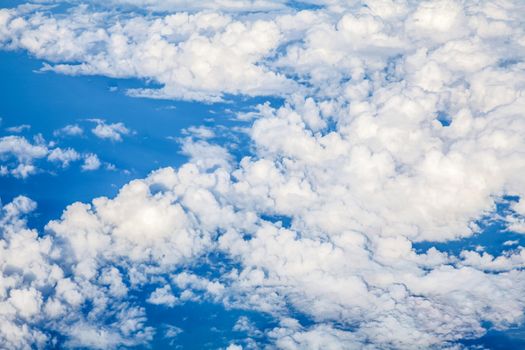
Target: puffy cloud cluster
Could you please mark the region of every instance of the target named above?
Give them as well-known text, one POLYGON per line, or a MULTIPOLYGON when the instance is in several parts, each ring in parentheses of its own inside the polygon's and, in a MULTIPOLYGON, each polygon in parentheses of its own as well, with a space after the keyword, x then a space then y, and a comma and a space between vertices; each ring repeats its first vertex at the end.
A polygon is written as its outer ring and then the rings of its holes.
POLYGON ((15 136, 6 136, 1 138, 0 139, 0 156, 4 163, 13 158, 15 162, 14 165, 9 167, 5 165, 0 166, 0 174, 4 176, 7 175, 12 175, 21 178, 25 178, 37 171, 36 167, 32 164, 33 160, 43 158, 48 154, 48 150, 46 146, 37 141, 37 144, 30 143, 25 137, 15 136))
POLYGON ((99 271, 95 279, 88 281, 72 275, 62 256, 64 252, 56 240, 48 236, 42 237, 34 230, 27 228, 24 216, 36 208, 36 203, 25 197, 18 197, 3 207, 0 218, 0 340, 3 347, 13 349, 46 348, 56 345, 56 340, 52 335, 54 331, 67 336, 67 346, 78 346, 105 349, 120 345, 130 346, 148 341, 152 336, 152 330, 144 326, 144 311, 139 307, 127 305, 118 301, 125 288, 119 282, 120 273, 115 268, 107 267, 99 271), (81 312, 87 307, 88 313, 81 312))
MULTIPOLYGON (((13 347, 44 346, 49 337, 42 324, 68 314, 64 320, 45 323, 68 338, 68 346, 115 347, 147 342, 153 331, 145 327, 143 310, 130 302, 129 293, 150 284, 156 286, 145 302, 173 307, 182 302, 206 298, 224 305, 266 312, 281 321, 276 329, 260 331, 280 349, 400 349, 459 348, 457 340, 481 337, 489 327, 502 330, 522 322, 525 308, 525 254, 522 246, 502 245, 500 255, 464 249, 456 255, 432 248, 420 253, 413 246, 414 242, 454 240, 478 234, 477 220, 493 213, 504 196, 516 197, 505 220, 510 230, 523 233, 525 185, 525 96, 523 6, 512 1, 468 2, 441 0, 419 2, 368 0, 365 7, 353 2, 334 2, 321 9, 262 16, 203 12, 151 16, 127 15, 117 19, 110 13, 93 13, 81 6, 62 16, 20 8, 0 11, 0 38, 5 48, 22 48, 55 64, 47 68, 60 72, 154 79, 163 86, 158 90, 134 90, 132 95, 217 100, 228 94, 284 94, 285 102, 281 107, 257 106, 249 132, 253 152, 237 163, 224 147, 188 137, 182 147, 191 160, 178 169, 166 168, 124 186, 115 198, 96 198, 91 204, 75 203, 67 208, 60 219, 47 224, 45 236, 28 229, 18 216, 33 204, 24 198, 4 206, 2 245, 6 252, 1 274, 1 321, 19 333, 0 333, 13 347), (216 271, 215 277, 204 277, 190 271, 198 263, 216 271), (213 253, 224 258, 219 270, 207 257, 213 253), (33 246, 29 261, 11 262, 33 246), (112 324, 97 322, 98 318, 118 320, 112 324), (31 242, 18 249, 19 238, 31 242), (93 304, 87 315, 78 310, 93 304)), ((214 135, 195 128, 191 134, 214 135)))
MULTIPOLYGON (((32 142, 25 137, 16 135, 12 135, 0 137, 0 176, 15 176, 13 177, 24 179, 42 170, 37 167, 36 163, 45 159, 48 163, 57 164, 62 168, 67 168, 71 163, 84 159, 83 170, 95 170, 99 168, 101 163, 97 156, 91 153, 87 154, 82 154, 71 148, 63 148, 57 147, 55 141, 47 142, 39 133, 32 142)), ((63 132, 67 133, 66 129, 62 129, 58 135, 62 135, 63 132)), ((74 134, 69 133, 69 135, 74 135, 79 134, 74 130, 74 134)))
POLYGON ((129 91, 130 95, 158 98, 173 97, 189 99, 219 100, 223 94, 236 94, 259 95, 291 90, 296 84, 259 63, 262 59, 273 55, 283 36, 279 27, 273 20, 239 21, 226 14, 200 12, 195 14, 179 13, 159 18, 137 17, 117 20, 106 13, 91 13, 83 7, 73 9, 68 17, 54 17, 41 13, 24 15, 20 9, 3 9, 0 15, 0 44, 7 48, 23 48, 44 59, 57 62, 76 61, 80 64, 62 64, 48 65, 45 69, 70 74, 100 74, 116 77, 139 77, 154 80, 164 86, 160 89, 140 89, 129 91))

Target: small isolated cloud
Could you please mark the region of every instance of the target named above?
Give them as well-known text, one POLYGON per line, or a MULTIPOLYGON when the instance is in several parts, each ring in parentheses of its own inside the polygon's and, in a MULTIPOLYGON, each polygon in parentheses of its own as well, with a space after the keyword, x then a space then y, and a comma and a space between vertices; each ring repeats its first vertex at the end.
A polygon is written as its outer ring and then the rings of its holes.
POLYGON ((92 153, 85 155, 84 162, 84 163, 81 168, 85 171, 91 171, 99 169, 101 165, 101 163, 97 155, 92 153))
POLYGON ((504 246, 510 246, 517 245, 519 244, 519 240, 508 240, 503 243, 504 246))
POLYGON ((9 127, 5 129, 7 131, 13 133, 20 133, 31 128, 31 126, 27 124, 21 124, 23 125, 9 127))
POLYGON ((53 134, 55 137, 66 136, 79 136, 83 134, 83 130, 79 125, 75 124, 71 124, 59 129, 54 131, 53 134))
POLYGON ((177 337, 179 334, 183 332, 184 331, 180 328, 172 325, 166 325, 166 329, 164 333, 164 337, 169 339, 177 337))
POLYGON ((131 132, 124 124, 120 122, 116 123, 106 124, 104 120, 98 119, 93 119, 90 121, 96 122, 97 126, 91 130, 93 134, 99 138, 103 139, 107 139, 118 142, 122 141, 122 136, 130 134, 131 132))

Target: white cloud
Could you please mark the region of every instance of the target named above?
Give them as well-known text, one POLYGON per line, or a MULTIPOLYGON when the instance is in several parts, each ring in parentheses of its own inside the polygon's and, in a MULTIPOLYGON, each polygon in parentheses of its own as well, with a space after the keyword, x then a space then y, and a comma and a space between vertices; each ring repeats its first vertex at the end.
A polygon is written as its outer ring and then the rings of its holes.
POLYGON ((91 171, 99 169, 101 165, 101 163, 97 155, 92 153, 84 155, 84 164, 82 165, 82 169, 86 171, 91 171))
POLYGON ((80 159, 80 155, 75 150, 71 148, 64 149, 58 148, 54 148, 56 149, 51 150, 47 158, 49 161, 60 162, 62 165, 62 167, 67 167, 70 163, 79 159, 80 159))
POLYGON ((184 134, 193 136, 197 138, 204 139, 209 139, 215 137, 215 135, 214 131, 210 128, 203 126, 195 127, 197 126, 192 126, 188 128, 183 130, 184 134))
POLYGON ((242 346, 235 344, 231 344, 225 349, 228 350, 242 350, 243 348, 242 346))
POLYGON ((36 208, 36 204, 26 197, 18 197, 1 208, 0 223, 2 230, 0 241, 0 341, 4 347, 15 349, 24 349, 33 347, 44 348, 55 341, 49 332, 58 332, 64 336, 69 346, 79 346, 106 349, 136 345, 151 340, 153 334, 152 329, 144 325, 144 310, 120 303, 119 299, 122 295, 119 288, 115 288, 117 276, 114 270, 101 269, 99 283, 96 279, 91 281, 68 277, 67 263, 60 260, 63 247, 50 236, 40 237, 36 231, 27 228, 24 216, 36 208), (85 301, 90 301, 90 317, 85 318, 79 314, 79 309, 85 301), (105 276, 112 275, 108 294, 105 276), (101 320, 104 326, 96 323, 101 320), (109 318, 111 322, 103 323, 109 318))
POLYGON ((21 164, 23 163, 19 164, 15 167, 10 170, 7 172, 17 178, 21 178, 24 179, 31 175, 36 173, 37 169, 34 165, 30 164, 21 164))
POLYGON ((262 336, 262 333, 256 326, 253 322, 251 322, 249 318, 245 316, 241 316, 236 322, 232 330, 238 332, 243 332, 247 334, 248 336, 253 337, 258 337, 262 336))
POLYGON ((83 134, 83 130, 79 125, 75 124, 71 124, 59 129, 54 131, 53 134, 55 137, 64 136, 79 136, 83 134))
POLYGON ((29 17, 17 16, 16 10, 2 10, 4 30, 0 39, 9 48, 17 47, 27 49, 38 57, 57 62, 53 65, 46 65, 44 69, 69 74, 105 74, 115 77, 135 76, 156 81, 162 85, 162 89, 138 89, 127 91, 131 96, 158 98, 174 98, 215 101, 221 99, 224 93, 252 95, 271 94, 288 91, 297 85, 285 77, 266 68, 260 61, 265 57, 273 55, 282 37, 279 27, 273 21, 261 20, 243 22, 234 20, 230 15, 202 12, 194 14, 179 13, 150 21, 145 18, 130 20, 121 19, 119 24, 109 28, 104 27, 105 23, 113 22, 107 13, 92 14, 85 11, 85 7, 78 7, 68 16, 61 19, 38 15, 39 20, 33 20, 29 17), (80 61, 78 65, 62 64, 66 61, 80 61), (158 35, 157 30, 162 27, 166 28, 162 35, 158 35))
POLYGON ((173 307, 178 301, 176 297, 172 293, 171 287, 168 285, 163 286, 165 287, 160 287, 153 291, 147 301, 149 303, 157 305, 165 305, 169 307, 173 307))
POLYGON ((6 165, 1 165, 0 174, 4 176, 9 175, 19 178, 25 178, 37 172, 37 167, 31 164, 36 160, 46 157, 48 153, 48 149, 46 145, 37 140, 34 144, 30 143, 26 138, 18 136, 6 136, 1 138, 0 139, 0 160, 6 165))
POLYGON ((11 155, 15 157, 18 161, 23 162, 28 162, 34 159, 42 158, 46 156, 48 151, 46 146, 41 144, 31 144, 26 138, 18 136, 7 136, 0 138, 0 156, 7 156, 11 155))
POLYGON ((164 333, 164 337, 167 338, 174 338, 178 336, 179 334, 183 332, 183 330, 177 327, 171 325, 167 325, 164 333))
POLYGON ((106 124, 105 121, 98 119, 94 120, 98 125, 92 129, 92 133, 98 137, 102 139, 108 139, 114 141, 122 141, 122 136, 130 134, 130 130, 122 123, 116 123, 106 124))
POLYGON ((336 329, 328 325, 319 325, 310 330, 303 330, 296 326, 291 328, 287 328, 289 321, 282 327, 274 329, 270 332, 270 336, 275 339, 277 347, 284 350, 301 349, 314 349, 319 350, 323 349, 340 350, 347 349, 351 350, 364 349, 373 349, 373 346, 366 346, 363 339, 356 338, 353 334, 336 329))
POLYGON ((20 133, 31 128, 31 126, 27 124, 22 124, 22 125, 10 127, 6 128, 6 131, 13 133, 20 133))
POLYGON ((182 141, 182 153, 188 156, 194 164, 206 169, 210 169, 217 166, 221 166, 228 169, 228 165, 231 161, 231 156, 225 148, 217 145, 211 145, 204 141, 194 141, 190 138, 182 141))
POLYGON ((48 171, 43 166, 42 160, 48 160, 48 165, 51 163, 59 164, 63 168, 68 167, 71 163, 84 158, 83 170, 94 170, 99 168, 101 163, 97 156, 91 153, 82 155, 72 148, 65 148, 55 147, 56 143, 52 141, 48 142, 39 134, 34 137, 33 144, 25 137, 11 135, 0 138, 0 176, 6 176, 10 175, 15 177, 24 179, 38 172, 48 171))

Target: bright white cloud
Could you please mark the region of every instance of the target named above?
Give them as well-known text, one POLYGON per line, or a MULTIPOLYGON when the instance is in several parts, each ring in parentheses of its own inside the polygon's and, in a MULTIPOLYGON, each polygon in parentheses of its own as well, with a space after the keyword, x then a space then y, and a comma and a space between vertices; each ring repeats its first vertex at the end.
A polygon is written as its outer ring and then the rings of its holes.
POLYGON ((11 156, 15 157, 18 161, 23 162, 28 162, 34 159, 42 158, 46 156, 48 152, 47 147, 42 144, 31 144, 26 138, 18 136, 7 136, 0 138, 0 156, 11 156))
POLYGON ((91 171, 99 169, 101 165, 101 163, 97 155, 92 153, 88 154, 86 154, 84 158, 84 162, 82 166, 82 169, 86 171, 91 171))
POLYGON ((121 122, 117 123, 106 124, 105 121, 99 119, 95 119, 91 120, 97 123, 96 127, 92 129, 92 133, 99 138, 104 139, 108 139, 114 141, 122 141, 122 136, 130 134, 130 130, 121 122))
POLYGON ((167 286, 157 288, 155 291, 153 291, 147 301, 149 303, 157 305, 165 305, 169 307, 173 307, 177 302, 177 298, 172 294, 171 288, 168 284, 167 286))
POLYGON ((4 176, 11 175, 18 178, 25 178, 37 172, 37 167, 32 164, 36 160, 46 157, 48 153, 48 148, 42 141, 37 138, 35 139, 35 143, 33 144, 24 137, 16 136, 11 136, 0 137, 0 160, 3 164, 0 167, 0 175, 4 176))
POLYGON ((60 162, 62 165, 62 167, 67 167, 70 163, 79 159, 80 159, 80 154, 73 149, 71 148, 64 149, 58 148, 54 148, 49 154, 47 158, 48 160, 56 162, 60 162))
POLYGON ((39 237, 36 231, 27 228, 24 216, 36 208, 36 204, 26 197, 19 197, 2 207, 0 218, 2 233, 0 240, 0 332, 0 341, 5 348, 24 349, 33 347, 44 348, 53 342, 50 331, 57 331, 66 336, 69 346, 86 346, 94 348, 106 349, 124 345, 130 346, 150 340, 152 336, 152 330, 144 326, 143 310, 130 306, 120 305, 118 300, 122 295, 122 287, 118 287, 119 275, 115 270, 101 269, 97 274, 98 279, 82 280, 68 274, 66 265, 58 265, 62 254, 60 246, 50 237, 39 237), (79 309, 83 303, 88 301, 92 303, 91 316, 87 318, 79 317, 79 309), (93 320, 111 316, 112 322, 102 326, 93 320), (107 288, 110 284, 109 293, 107 288))
MULTIPOLYGON (((56 142, 46 142, 44 138, 40 135, 35 135, 33 143, 25 137, 19 136, 11 135, 0 138, 0 176, 11 176, 24 179, 38 172, 49 171, 44 167, 43 160, 47 160, 49 165, 50 163, 59 164, 63 168, 67 168, 71 163, 84 158, 83 170, 93 170, 97 169, 101 166, 101 162, 95 154, 91 153, 85 154, 81 154, 72 148, 64 148, 56 147, 56 142)), ((108 164, 108 169, 113 169, 110 164, 108 164)))
POLYGON ((15 10, 2 10, 2 31, 0 43, 9 48, 17 47, 27 49, 39 57, 56 62, 67 60, 80 61, 78 65, 59 64, 47 65, 44 69, 70 74, 105 74, 116 77, 136 76, 154 80, 164 86, 160 89, 137 89, 128 91, 130 95, 157 98, 177 98, 195 100, 220 100, 224 93, 253 95, 281 93, 295 87, 295 83, 265 67, 261 62, 263 58, 273 55, 282 38, 282 34, 277 24, 269 20, 237 21, 228 15, 204 12, 194 14, 180 13, 150 20, 138 17, 132 20, 121 20, 118 25, 106 29, 103 24, 112 22, 106 13, 92 14, 79 7, 69 16, 59 19, 43 15, 37 20, 26 18, 15 10), (164 28, 159 36, 158 28, 164 28))

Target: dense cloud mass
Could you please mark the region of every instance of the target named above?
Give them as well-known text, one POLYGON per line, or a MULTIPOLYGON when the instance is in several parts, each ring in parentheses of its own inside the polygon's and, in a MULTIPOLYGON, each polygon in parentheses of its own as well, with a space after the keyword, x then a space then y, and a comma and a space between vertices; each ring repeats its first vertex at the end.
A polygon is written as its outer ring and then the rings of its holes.
MULTIPOLYGON (((136 9, 121 14, 98 7, 73 5, 63 13, 53 13, 53 7, 27 5, 0 11, 0 42, 4 50, 22 49, 47 62, 42 70, 68 74, 144 78, 160 87, 127 91, 130 96, 182 99, 214 102, 236 95, 285 97, 282 106, 256 105, 248 132, 252 151, 239 162, 222 146, 186 138, 181 148, 191 159, 178 169, 164 168, 124 186, 115 198, 96 198, 90 204, 73 203, 41 233, 28 228, 24 218, 37 204, 22 196, 2 207, 0 251, 0 342, 11 348, 49 347, 61 335, 68 347, 114 348, 148 343, 156 330, 146 326, 144 307, 129 298, 132 292, 147 286, 156 286, 145 302, 170 307, 188 301, 209 300, 226 306, 266 312, 280 322, 277 328, 262 331, 273 347, 284 349, 462 349, 459 340, 481 337, 489 328, 502 330, 521 323, 525 306, 525 249, 514 245, 502 247, 500 255, 464 248, 458 255, 433 248, 420 252, 412 246, 418 242, 443 242, 473 236, 481 230, 476 221, 495 216, 515 232, 525 233, 525 118, 525 6, 519 1, 407 1, 379 0, 315 3, 316 7, 300 11, 287 7, 285 2, 250 1, 251 11, 233 1, 206 1, 202 11, 175 1, 130 1, 114 1, 147 8, 158 6, 169 13, 142 14, 136 9), (199 276, 192 268, 207 263, 209 254, 222 255, 227 263, 212 277, 199 276), (496 203, 508 201, 510 209, 506 216, 496 215, 496 203), (301 325, 298 314, 312 322, 301 325)), ((13 136, 0 139, 0 156, 9 153, 28 166, 31 159, 46 157, 65 166, 80 157, 71 150, 53 149, 13 136)), ((130 132, 124 125, 101 122, 92 131, 99 137, 119 141, 130 132)), ((58 134, 82 134, 72 124, 58 134)))

